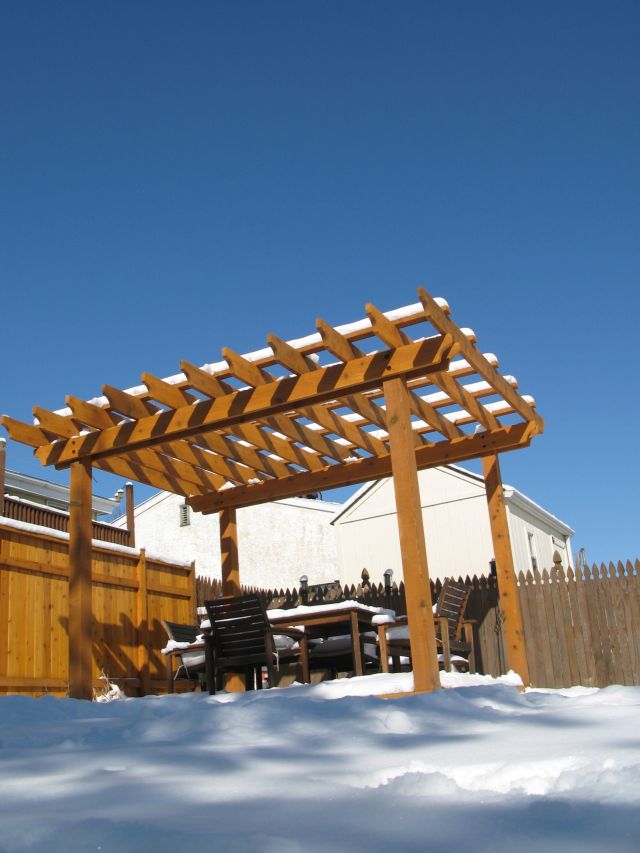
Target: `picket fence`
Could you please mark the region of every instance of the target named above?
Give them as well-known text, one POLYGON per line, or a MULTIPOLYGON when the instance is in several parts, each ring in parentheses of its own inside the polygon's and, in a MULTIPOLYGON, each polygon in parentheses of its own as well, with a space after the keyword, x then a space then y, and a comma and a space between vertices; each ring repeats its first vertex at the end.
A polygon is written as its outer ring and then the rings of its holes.
MULTIPOLYGON (((563 569, 560 558, 556 553, 552 570, 519 572, 518 583, 530 678, 534 686, 559 688, 577 684, 600 687, 615 683, 629 685, 640 685, 640 561, 594 566, 579 572, 563 569)), ((493 576, 468 577, 457 579, 471 588, 465 617, 475 621, 476 666, 479 672, 495 675, 504 674, 507 668, 501 628, 503 619, 496 581, 493 576)), ((300 604, 355 599, 367 604, 390 607, 400 614, 406 613, 404 584, 394 585, 389 591, 382 585, 364 583, 358 586, 320 585, 312 587, 306 595, 296 588, 283 590, 254 590, 262 594, 268 607, 291 608, 300 604)), ((198 604, 222 594, 220 581, 198 577, 196 587, 198 604)), ((436 601, 441 588, 441 581, 431 582, 432 601, 436 601)))

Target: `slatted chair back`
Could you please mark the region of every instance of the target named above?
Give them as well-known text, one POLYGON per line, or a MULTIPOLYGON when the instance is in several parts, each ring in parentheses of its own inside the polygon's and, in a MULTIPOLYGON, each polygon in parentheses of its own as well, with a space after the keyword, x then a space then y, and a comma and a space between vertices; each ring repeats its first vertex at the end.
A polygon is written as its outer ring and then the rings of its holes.
POLYGON ((181 643, 194 643, 200 631, 196 626, 163 620, 162 623, 170 640, 181 643))
POLYGON ((462 630, 466 606, 470 595, 470 588, 464 584, 446 577, 437 601, 435 615, 439 617, 446 617, 448 622, 449 640, 452 645, 460 643, 462 639, 462 630))
POLYGON ((236 663, 245 665, 262 662, 268 665, 273 654, 273 640, 264 603, 257 595, 243 595, 204 602, 210 622, 212 642, 216 666, 226 666, 236 663))

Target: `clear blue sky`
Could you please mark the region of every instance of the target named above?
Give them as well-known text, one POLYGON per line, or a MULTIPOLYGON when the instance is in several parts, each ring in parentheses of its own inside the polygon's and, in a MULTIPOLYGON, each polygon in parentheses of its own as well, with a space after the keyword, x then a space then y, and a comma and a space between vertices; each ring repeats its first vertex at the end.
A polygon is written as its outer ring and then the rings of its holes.
MULTIPOLYGON (((502 371, 517 375, 521 391, 535 396, 547 430, 528 450, 503 456, 503 478, 576 528, 575 546, 597 561, 638 556, 638 281, 640 269, 640 116, 640 5, 636 2, 405 2, 4 3, 0 12, 0 273, 2 284, 2 371, 0 411, 29 420, 33 404, 59 409, 67 393, 86 398, 99 394, 103 383, 129 388, 145 370, 160 376, 176 373, 181 357, 197 363, 219 359, 222 344, 243 352, 261 347, 269 330, 286 338, 310 333, 317 315, 337 324, 360 318, 369 300, 384 310, 415 301, 418 284, 449 300, 457 323, 475 328, 480 346, 499 355, 502 371)), ((9 467, 65 481, 68 475, 41 468, 27 448, 9 446, 9 467)), ((95 492, 112 495, 120 482, 97 472, 95 492)))

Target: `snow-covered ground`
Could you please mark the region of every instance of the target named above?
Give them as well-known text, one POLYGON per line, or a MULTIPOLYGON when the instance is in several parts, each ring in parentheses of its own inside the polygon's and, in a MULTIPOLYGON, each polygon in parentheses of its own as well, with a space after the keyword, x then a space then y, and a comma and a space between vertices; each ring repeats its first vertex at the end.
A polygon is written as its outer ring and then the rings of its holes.
POLYGON ((7 697, 0 699, 0 849, 10 851, 270 851, 458 851, 639 851, 640 847, 640 688, 620 687, 520 692, 507 682, 476 676, 443 676, 448 689, 385 701, 373 695, 411 689, 411 675, 370 676, 312 686, 211 697, 197 693, 99 704, 48 698, 7 697))

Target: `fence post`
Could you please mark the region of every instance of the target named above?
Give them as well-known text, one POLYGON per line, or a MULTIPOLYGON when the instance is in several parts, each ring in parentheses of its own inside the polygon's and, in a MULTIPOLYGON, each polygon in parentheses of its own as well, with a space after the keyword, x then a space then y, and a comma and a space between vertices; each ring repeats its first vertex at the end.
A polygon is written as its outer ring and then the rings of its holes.
POLYGON ((0 437, 0 516, 4 516, 5 477, 6 467, 6 439, 0 437))
POLYGON ((148 596, 146 566, 146 554, 145 549, 141 548, 136 570, 138 583, 137 602, 138 624, 138 663, 141 691, 141 695, 147 695, 150 691, 150 677, 148 607, 148 596))
POLYGON ((191 591, 190 604, 193 624, 197 625, 199 624, 197 610, 198 605, 197 584, 195 561, 191 561, 191 591))
POLYGON ((133 485, 131 482, 127 482, 125 486, 125 497, 126 519, 127 527, 129 534, 129 547, 135 547, 135 521, 134 504, 133 485))

